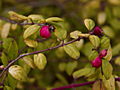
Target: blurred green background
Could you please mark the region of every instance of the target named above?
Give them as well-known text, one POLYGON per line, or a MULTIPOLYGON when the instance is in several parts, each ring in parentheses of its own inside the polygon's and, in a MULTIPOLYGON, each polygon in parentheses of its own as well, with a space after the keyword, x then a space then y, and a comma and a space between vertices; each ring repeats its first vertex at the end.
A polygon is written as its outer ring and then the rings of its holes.
MULTIPOLYGON (((118 55, 120 50, 120 7, 120 0, 0 0, 0 15, 6 17, 8 17, 8 11, 12 11, 11 10, 24 15, 27 16, 31 14, 38 14, 42 15, 46 18, 54 16, 60 17, 65 19, 67 23, 67 25, 68 33, 75 30, 79 30, 83 32, 86 32, 86 29, 83 22, 85 18, 89 18, 93 19, 96 23, 96 27, 97 25, 104 29, 105 34, 111 38, 111 43, 113 48, 114 48, 114 52, 116 52, 115 50, 119 50, 119 51, 113 55, 114 56, 118 55)), ((45 70, 42 71, 38 70, 31 70, 29 75, 30 79, 29 82, 23 83, 18 83, 20 84, 16 87, 19 89, 23 90, 45 90, 45 88, 52 87, 57 87, 62 86, 73 83, 79 83, 87 81, 83 78, 77 79, 79 80, 74 80, 70 74, 70 76, 65 72, 61 72, 60 69, 60 63, 64 63, 64 61, 67 65, 69 62, 73 62, 73 60, 60 49, 57 50, 47 52, 48 62, 48 64, 45 70)), ((84 53, 81 53, 81 56, 77 66, 76 70, 81 68, 86 65, 87 61, 88 62, 87 58, 83 57, 85 56, 84 53)), ((120 75, 119 70, 120 69, 119 66, 114 64, 114 62, 112 62, 114 66, 114 72, 118 75, 120 75)), ((79 90, 91 90, 91 84, 90 86, 88 85, 89 86, 84 86, 77 89, 79 90)), ((48 44, 45 42, 47 47, 48 44)), ((73 90, 75 89, 70 89, 73 90)))

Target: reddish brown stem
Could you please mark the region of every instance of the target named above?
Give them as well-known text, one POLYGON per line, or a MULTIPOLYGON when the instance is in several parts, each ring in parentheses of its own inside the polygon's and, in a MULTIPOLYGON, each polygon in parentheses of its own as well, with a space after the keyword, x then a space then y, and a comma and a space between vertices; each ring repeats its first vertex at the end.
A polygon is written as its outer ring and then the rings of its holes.
MULTIPOLYGON (((71 84, 69 85, 56 88, 51 89, 53 90, 65 90, 67 88, 73 88, 83 86, 95 83, 95 81, 92 81, 83 83, 75 84, 71 84)), ((115 81, 120 81, 120 77, 116 78, 115 77, 115 81)))

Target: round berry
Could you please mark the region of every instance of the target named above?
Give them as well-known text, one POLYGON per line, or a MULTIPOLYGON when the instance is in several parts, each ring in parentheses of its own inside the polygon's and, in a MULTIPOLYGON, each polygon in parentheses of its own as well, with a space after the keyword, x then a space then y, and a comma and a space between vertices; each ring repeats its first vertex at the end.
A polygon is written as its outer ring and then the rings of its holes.
POLYGON ((103 30, 98 26, 96 26, 93 30, 93 34, 98 36, 102 36, 103 30))
POLYGON ((105 49, 101 51, 99 55, 100 58, 102 58, 106 56, 107 54, 107 50, 105 49))
POLYGON ((92 66, 97 68, 101 66, 102 65, 102 61, 100 57, 96 57, 92 62, 92 66))
POLYGON ((49 38, 51 35, 51 33, 49 29, 49 25, 45 25, 47 26, 42 26, 40 30, 40 36, 44 38, 49 38))

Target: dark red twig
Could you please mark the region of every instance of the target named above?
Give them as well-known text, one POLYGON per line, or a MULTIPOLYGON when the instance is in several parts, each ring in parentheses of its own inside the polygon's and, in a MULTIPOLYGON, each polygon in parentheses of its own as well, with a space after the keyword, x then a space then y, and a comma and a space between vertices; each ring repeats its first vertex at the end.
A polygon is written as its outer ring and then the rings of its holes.
MULTIPOLYGON (((73 88, 83 86, 95 83, 95 81, 92 81, 83 83, 75 84, 71 84, 69 85, 56 88, 51 89, 53 90, 65 90, 67 88, 73 88)), ((120 77, 116 78, 115 77, 115 81, 120 81, 120 77)))
POLYGON ((71 88, 83 86, 91 84, 92 84, 96 81, 89 81, 91 82, 87 82, 78 84, 72 84, 65 86, 57 88, 53 88, 52 90, 65 90, 67 88, 71 88))

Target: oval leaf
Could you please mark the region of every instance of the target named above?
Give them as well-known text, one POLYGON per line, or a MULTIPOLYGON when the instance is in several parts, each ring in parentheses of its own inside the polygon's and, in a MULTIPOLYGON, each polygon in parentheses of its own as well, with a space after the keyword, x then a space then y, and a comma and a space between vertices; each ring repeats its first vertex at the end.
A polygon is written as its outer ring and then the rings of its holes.
POLYGON ((24 16, 13 11, 9 11, 8 14, 10 15, 10 19, 15 20, 20 20, 18 21, 30 19, 28 17, 24 16))
POLYGON ((113 75, 111 75, 111 76, 107 81, 103 75, 103 80, 102 80, 104 85, 106 89, 104 90, 116 90, 115 87, 115 79, 113 75))
POLYGON ((89 74, 91 70, 90 68, 84 68, 79 70, 78 70, 73 73, 73 78, 78 78, 85 75, 89 74))
POLYGON ((67 64, 65 62, 61 62, 63 63, 60 63, 58 67, 60 71, 64 71, 67 64))
POLYGON ((27 65, 28 64, 31 68, 35 68, 35 66, 34 61, 28 56, 24 56, 26 57, 23 57, 23 59, 27 65))
POLYGON ((70 33, 70 37, 76 39, 80 36, 77 35, 82 33, 79 31, 75 31, 70 33))
POLYGON ((92 87, 92 90, 105 90, 105 88, 103 84, 103 83, 99 80, 95 82, 92 87))
POLYGON ((95 24, 93 20, 91 19, 85 19, 84 22, 85 25, 88 30, 92 30, 94 28, 95 24))
POLYGON ((67 31, 64 29, 59 27, 55 29, 55 34, 58 39, 63 40, 65 39, 67 35, 67 31))
POLYGON ((104 58, 109 61, 112 59, 112 49, 110 45, 107 51, 107 54, 104 58))
POLYGON ((112 65, 110 64, 108 60, 103 59, 102 62, 102 67, 103 73, 107 81, 110 77, 111 77, 113 69, 112 65))
POLYGON ((114 38, 115 34, 116 33, 112 30, 113 29, 108 26, 105 26, 101 28, 103 29, 105 35, 110 36, 108 37, 114 38))
POLYGON ((34 61, 35 65, 39 68, 37 69, 43 70, 45 67, 47 63, 47 61, 45 55, 41 53, 40 53, 36 55, 34 55, 34 61))
POLYGON ((80 57, 80 53, 78 49, 72 44, 70 44, 65 46, 64 45, 64 49, 67 54, 71 57, 75 59, 78 59, 80 57))
POLYGON ((27 28, 24 32, 23 37, 25 40, 27 38, 38 31, 40 28, 40 26, 36 25, 31 25, 31 26, 27 28))
POLYGON ((110 45, 110 39, 108 37, 104 36, 101 38, 100 44, 101 43, 100 49, 103 50, 104 49, 108 49, 110 45))
POLYGON ((65 21, 61 18, 57 17, 51 17, 49 18, 48 19, 47 17, 46 22, 58 22, 65 21))
POLYGON ((73 43, 77 48, 79 50, 81 50, 84 44, 84 39, 80 39, 80 40, 73 43))
POLYGON ((37 41, 32 40, 28 39, 25 39, 24 41, 26 45, 28 45, 30 47, 37 47, 38 45, 37 41))
POLYGON ((17 57, 18 53, 18 46, 16 41, 14 40, 9 44, 8 51, 8 56, 10 60, 11 58, 11 60, 17 57))
POLYGON ((17 65, 14 65, 10 67, 9 70, 8 70, 11 75, 12 76, 16 79, 22 81, 26 81, 27 77, 27 75, 23 68, 21 66, 17 65))
POLYGON ((6 66, 8 63, 8 59, 6 55, 4 55, 6 54, 2 52, 2 56, 0 57, 4 66, 6 66))
POLYGON ((90 41, 95 48, 98 48, 100 44, 100 38, 99 37, 94 35, 90 35, 89 38, 90 41))
POLYGON ((90 61, 94 60, 98 55, 98 53, 95 49, 94 51, 92 51, 88 57, 90 61))
POLYGON ((120 56, 115 59, 115 64, 120 65, 120 56))
POLYGON ((66 69, 65 69, 68 75, 71 75, 74 70, 77 66, 78 63, 75 61, 73 62, 68 62, 66 66, 66 69))
POLYGON ((43 16, 41 15, 32 14, 32 15, 27 16, 31 19, 33 19, 31 20, 37 23, 41 23, 46 21, 45 20, 43 16))
POLYGON ((1 37, 3 38, 7 38, 8 35, 10 30, 11 24, 9 23, 5 23, 7 24, 4 24, 2 29, 1 32, 1 37))

